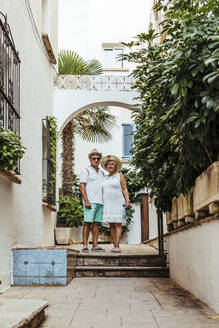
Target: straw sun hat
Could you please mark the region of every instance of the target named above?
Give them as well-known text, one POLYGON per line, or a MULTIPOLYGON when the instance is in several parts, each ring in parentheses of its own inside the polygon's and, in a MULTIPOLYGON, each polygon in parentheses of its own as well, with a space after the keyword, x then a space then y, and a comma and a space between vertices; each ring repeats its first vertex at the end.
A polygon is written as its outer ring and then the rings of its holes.
POLYGON ((101 160, 102 156, 102 152, 101 154, 97 149, 93 149, 88 155, 89 160, 90 159, 92 155, 98 155, 100 158, 101 160))
POLYGON ((120 159, 117 157, 113 155, 108 155, 104 157, 103 156, 103 160, 102 158, 100 165, 101 163, 102 168, 107 171, 107 166, 106 168, 107 162, 111 161, 115 162, 116 166, 116 171, 118 172, 120 171, 122 167, 122 163, 120 159))

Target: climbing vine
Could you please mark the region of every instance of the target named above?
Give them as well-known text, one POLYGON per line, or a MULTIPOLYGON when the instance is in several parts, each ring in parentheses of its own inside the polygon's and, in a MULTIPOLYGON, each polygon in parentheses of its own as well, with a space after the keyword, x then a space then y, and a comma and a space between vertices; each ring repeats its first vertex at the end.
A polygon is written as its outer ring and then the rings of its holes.
POLYGON ((56 152, 57 134, 57 119, 55 118, 56 117, 50 116, 46 119, 48 119, 49 140, 50 140, 50 158, 52 166, 52 170, 51 179, 49 182, 50 187, 51 185, 50 191, 51 195, 55 195, 56 176, 56 152))

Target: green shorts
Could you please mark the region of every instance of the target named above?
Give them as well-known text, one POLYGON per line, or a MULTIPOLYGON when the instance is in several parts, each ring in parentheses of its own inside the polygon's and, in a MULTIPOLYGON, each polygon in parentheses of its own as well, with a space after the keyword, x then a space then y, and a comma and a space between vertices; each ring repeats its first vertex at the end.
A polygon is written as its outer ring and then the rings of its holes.
POLYGON ((101 223, 103 218, 103 205, 101 204, 95 203, 91 203, 91 207, 93 208, 89 209, 84 207, 84 222, 90 222, 88 223, 97 222, 101 223))

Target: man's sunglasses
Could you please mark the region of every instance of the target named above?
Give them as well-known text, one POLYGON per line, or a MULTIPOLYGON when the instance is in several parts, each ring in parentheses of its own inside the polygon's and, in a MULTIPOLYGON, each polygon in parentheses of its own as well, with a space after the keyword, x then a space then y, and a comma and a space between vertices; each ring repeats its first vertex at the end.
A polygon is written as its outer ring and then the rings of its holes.
POLYGON ((100 158, 98 157, 91 157, 91 160, 100 160, 100 158))

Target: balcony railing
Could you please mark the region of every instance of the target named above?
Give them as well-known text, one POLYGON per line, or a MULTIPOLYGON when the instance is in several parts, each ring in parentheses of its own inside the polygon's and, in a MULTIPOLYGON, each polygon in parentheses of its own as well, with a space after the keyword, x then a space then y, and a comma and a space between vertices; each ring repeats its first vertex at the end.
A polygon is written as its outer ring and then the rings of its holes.
POLYGON ((134 78, 130 76, 106 75, 98 75, 94 76, 84 75, 80 76, 70 75, 61 76, 63 75, 57 75, 55 79, 55 86, 60 89, 86 90, 95 91, 131 91, 133 86, 135 82, 134 78))

